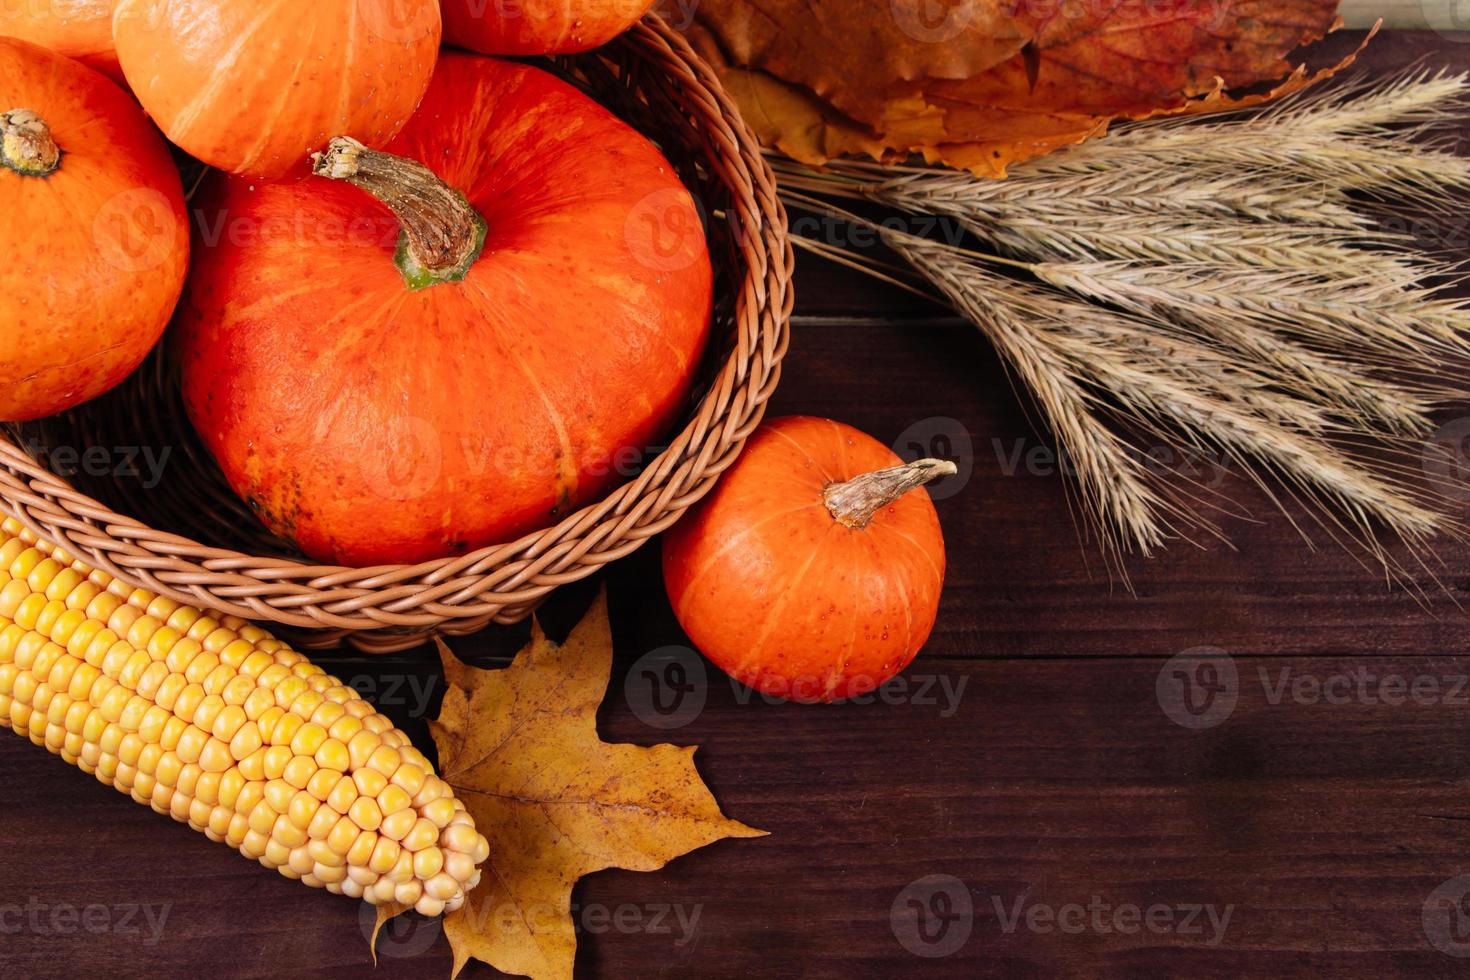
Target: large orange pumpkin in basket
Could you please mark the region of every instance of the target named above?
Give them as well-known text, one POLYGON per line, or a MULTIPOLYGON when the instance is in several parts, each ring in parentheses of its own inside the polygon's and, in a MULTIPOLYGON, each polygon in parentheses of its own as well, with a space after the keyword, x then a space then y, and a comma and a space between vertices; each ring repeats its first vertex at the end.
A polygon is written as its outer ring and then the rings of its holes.
POLYGON ((666 160, 646 139, 567 84, 533 67, 476 56, 446 54, 420 110, 384 154, 341 139, 316 161, 319 175, 266 185, 225 177, 201 204, 197 258, 179 327, 185 400, 191 418, 232 484, 267 523, 317 559, 355 565, 420 561, 505 541, 553 522, 607 489, 638 453, 657 441, 682 408, 709 329, 712 272, 698 211, 666 160))
POLYGON ((442 29, 438 0, 118 0, 113 26, 117 55, 131 89, 170 140, 202 161, 225 171, 273 179, 305 165, 307 154, 333 136, 351 136, 378 148, 393 137, 415 110, 434 70, 442 29))

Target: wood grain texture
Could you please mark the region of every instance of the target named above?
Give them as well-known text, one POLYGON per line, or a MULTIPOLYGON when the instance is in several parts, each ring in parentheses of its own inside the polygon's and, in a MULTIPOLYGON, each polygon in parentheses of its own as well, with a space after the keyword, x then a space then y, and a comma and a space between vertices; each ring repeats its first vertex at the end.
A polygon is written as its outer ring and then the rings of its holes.
MULTIPOLYGON (((878 704, 807 708, 770 704, 735 687, 688 652, 658 582, 656 553, 646 549, 607 573, 618 660, 601 727, 609 742, 700 744, 699 766, 730 816, 773 832, 762 840, 721 842, 649 875, 607 871, 588 878, 574 894, 583 928, 578 975, 738 977, 1449 977, 1466 975, 1470 942, 1458 876, 1470 874, 1470 735, 1466 614, 1444 599, 1427 610, 1330 545, 1313 554, 1237 475, 1221 485, 1259 518, 1225 522, 1237 549, 1180 547, 1128 567, 1138 596, 1127 595, 1076 536, 1061 477, 1036 464, 1007 476, 1003 460, 1016 443, 1041 448, 993 355, 971 330, 910 299, 809 261, 800 275, 802 317, 775 410, 833 415, 887 440, 965 436, 971 441, 969 482, 937 503, 950 545, 950 576, 937 631, 926 652, 878 704), (915 947, 929 954, 964 938, 948 956, 920 956, 902 944, 913 901, 941 941, 915 947), (946 906, 918 881, 935 878, 954 891, 948 932, 938 928, 946 906), (1174 658, 1205 646, 1230 659, 1174 658)), ((0 977, 355 977, 371 969, 357 905, 277 877, 84 777, 28 743, 6 734, 0 749, 0 977)), ((395 658, 321 657, 425 744, 443 684, 432 653, 395 658)), ((385 946, 376 978, 448 976, 449 952, 435 925, 419 920, 385 946)), ((1430 33, 1386 35, 1364 57, 1377 73, 1415 61, 1465 67, 1470 49, 1430 33)), ((454 642, 460 656, 487 667, 500 663, 526 638, 521 626, 454 642)), ((553 636, 570 628, 593 585, 559 595, 544 612, 553 636)), ((1470 547, 1445 547, 1442 579, 1456 594, 1470 590, 1470 547)))

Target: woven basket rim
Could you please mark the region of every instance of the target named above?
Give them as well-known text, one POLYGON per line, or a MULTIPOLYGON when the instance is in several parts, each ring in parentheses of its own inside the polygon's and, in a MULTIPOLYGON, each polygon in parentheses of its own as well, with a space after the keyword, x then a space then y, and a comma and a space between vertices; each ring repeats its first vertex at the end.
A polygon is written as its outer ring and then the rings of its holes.
POLYGON ((710 490, 762 418, 789 341, 794 256, 773 175, 756 140, 712 70, 674 28, 652 13, 614 44, 629 46, 650 66, 668 72, 684 94, 682 124, 703 126, 719 156, 705 161, 732 195, 728 207, 737 223, 743 278, 737 285, 733 322, 738 338, 691 419, 639 476, 553 525, 510 542, 424 563, 355 568, 246 554, 158 530, 106 507, 32 459, 7 433, 0 429, 0 514, 11 516, 32 532, 127 583, 191 605, 313 632, 300 645, 329 647, 343 640, 369 652, 389 652, 418 644, 431 632, 460 634, 523 618, 550 590, 575 581, 628 554, 664 530, 710 490))

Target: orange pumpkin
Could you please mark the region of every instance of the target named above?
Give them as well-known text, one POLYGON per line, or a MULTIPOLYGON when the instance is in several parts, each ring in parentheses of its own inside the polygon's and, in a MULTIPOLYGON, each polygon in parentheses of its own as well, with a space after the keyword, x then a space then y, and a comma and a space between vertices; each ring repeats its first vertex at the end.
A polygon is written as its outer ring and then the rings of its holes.
POLYGON ((187 220, 179 175, 162 140, 133 101, 111 81, 77 62, 22 40, 0 37, 0 217, 6 254, 0 273, 0 420, 29 420, 68 409, 115 386, 136 367, 161 336, 182 289, 188 262, 187 220))
POLYGON ((171 141, 206 163, 232 173, 275 179, 304 164, 309 153, 334 136, 351 136, 377 148, 387 143, 403 126, 418 105, 433 72, 442 28, 437 0, 315 0, 303 3, 257 0, 119 0, 114 25, 117 52, 128 81, 140 101, 171 141))
POLYGON ((955 472, 954 464, 932 459, 905 465, 887 447, 856 429, 825 419, 797 416, 768 421, 755 432, 740 459, 723 477, 716 489, 667 535, 663 555, 664 580, 678 620, 695 644, 729 676, 766 694, 802 702, 830 702, 868 693, 906 667, 928 639, 936 618, 945 569, 945 550, 936 511, 921 483, 955 472))
POLYGON ((266 185, 225 178, 202 208, 200 246, 180 326, 186 403, 192 419, 234 488, 276 529, 317 559, 356 565, 425 560, 507 540, 553 522, 606 489, 633 452, 653 444, 682 409, 709 329, 713 272, 693 199, 650 142, 572 87, 533 67, 450 52, 442 59, 422 108, 385 154, 339 139, 317 162, 318 175, 266 185))
POLYGON ((112 21, 116 0, 0 0, 0 35, 23 39, 75 59, 122 83, 123 77, 113 42, 112 21))
POLYGON ((486 54, 521 56, 576 53, 600 46, 626 31, 652 8, 655 0, 442 0, 446 42, 486 54))

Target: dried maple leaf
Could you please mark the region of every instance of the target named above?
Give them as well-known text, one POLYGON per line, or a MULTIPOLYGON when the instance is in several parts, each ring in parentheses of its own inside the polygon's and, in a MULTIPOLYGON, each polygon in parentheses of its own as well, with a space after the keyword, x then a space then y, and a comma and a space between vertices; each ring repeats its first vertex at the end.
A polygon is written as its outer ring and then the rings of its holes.
POLYGON ((1335 25, 1335 0, 921 0, 703 0, 690 39, 720 73, 763 139, 798 159, 814 164, 844 153, 865 153, 881 160, 915 153, 986 175, 1003 176, 1007 165, 1103 133, 1110 119, 1186 109, 1193 103, 1222 98, 1222 90, 1280 78, 1292 70, 1284 56, 1299 45, 1320 37, 1335 25))
MULTIPOLYGON (((582 876, 611 867, 652 872, 676 857, 726 837, 759 837, 765 834, 725 817, 693 765, 694 749, 662 744, 651 748, 601 742, 596 729, 596 714, 608 686, 613 652, 605 599, 601 595, 563 645, 552 644, 535 623, 531 642, 504 670, 486 671, 464 666, 440 643, 448 687, 439 719, 430 726, 440 756, 440 773, 455 789, 492 845, 481 879, 460 910, 445 916, 444 928, 453 950, 455 976, 472 957, 507 973, 543 978, 571 978, 576 946, 570 903, 573 887, 582 876)), ((378 927, 403 909, 379 908, 378 927)))

